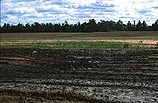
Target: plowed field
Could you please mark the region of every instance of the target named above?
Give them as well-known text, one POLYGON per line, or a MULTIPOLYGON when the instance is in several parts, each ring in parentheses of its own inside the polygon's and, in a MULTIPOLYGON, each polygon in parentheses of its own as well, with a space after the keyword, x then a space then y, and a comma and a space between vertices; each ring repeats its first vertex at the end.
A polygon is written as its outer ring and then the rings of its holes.
POLYGON ((10 89, 20 91, 33 91, 56 92, 66 92, 81 93, 89 97, 95 98, 99 100, 105 101, 109 100, 109 101, 132 102, 144 102, 148 103, 151 102, 155 103, 158 102, 158 50, 154 49, 149 50, 141 49, 142 50, 134 49, 79 49, 43 49, 5 48, 1 48, 0 59, 0 88, 1 90, 5 89, 9 90, 10 89))

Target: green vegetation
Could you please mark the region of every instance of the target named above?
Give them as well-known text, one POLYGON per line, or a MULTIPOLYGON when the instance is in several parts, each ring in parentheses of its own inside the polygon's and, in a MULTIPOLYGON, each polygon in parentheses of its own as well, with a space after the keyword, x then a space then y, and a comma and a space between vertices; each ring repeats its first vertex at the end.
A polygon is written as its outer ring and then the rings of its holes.
POLYGON ((84 49, 88 48, 89 49, 129 49, 127 48, 132 49, 149 49, 156 48, 156 46, 151 46, 140 44, 134 44, 126 42, 115 42, 99 41, 57 41, 45 42, 39 41, 35 41, 33 42, 28 44, 22 43, 16 44, 4 45, 1 47, 8 47, 15 48, 13 47, 24 48, 53 48, 70 49, 84 49))
MULTIPOLYGON (((32 45, 35 47, 38 48, 44 48, 48 47, 46 43, 38 42, 32 45)), ((49 44, 49 43, 48 42, 48 44, 49 44)), ((29 45, 28 44, 28 46, 29 46, 29 45)))
POLYGON ((24 48, 68 48, 76 48, 74 49, 87 48, 97 49, 99 48, 103 49, 110 48, 119 48, 123 49, 124 48, 139 49, 148 48, 146 49, 154 48, 158 47, 156 43, 158 39, 157 31, 118 31, 114 32, 110 32, 90 33, 1 33, 1 47, 8 47, 15 48, 13 47, 24 48))
POLYGON ((21 24, 13 25, 4 23, 3 27, 0 27, 0 32, 3 33, 19 33, 30 32, 28 33, 37 32, 99 32, 116 31, 158 31, 158 19, 150 26, 147 25, 145 21, 141 22, 139 19, 138 23, 135 23, 135 20, 132 24, 129 20, 127 24, 125 24, 120 20, 117 22, 111 20, 111 21, 100 20, 98 23, 95 19, 91 19, 87 22, 85 22, 81 24, 80 23, 79 21, 77 24, 70 24, 66 21, 63 23, 56 24, 48 23, 44 24, 44 23, 33 22, 35 23, 31 24, 28 23, 24 25, 25 24, 21 24))
POLYGON ((95 42, 89 42, 83 41, 75 42, 77 41, 73 42, 73 41, 68 42, 62 41, 58 41, 56 42, 44 43, 38 42, 34 44, 34 47, 45 48, 45 47, 60 48, 128 48, 130 44, 125 42, 105 42, 101 41, 95 42))
POLYGON ((156 48, 154 47, 150 47, 146 45, 140 44, 133 44, 126 42, 114 42, 98 41, 95 42, 91 41, 58 41, 54 42, 50 42, 48 43, 37 42, 33 44, 33 47, 38 48, 93 48, 91 49, 97 48, 95 49, 100 48, 100 49, 109 48, 114 48, 119 49, 134 48, 139 49, 143 48, 141 49, 146 48, 156 48))
POLYGON ((156 45, 156 48, 158 48, 158 42, 156 45))

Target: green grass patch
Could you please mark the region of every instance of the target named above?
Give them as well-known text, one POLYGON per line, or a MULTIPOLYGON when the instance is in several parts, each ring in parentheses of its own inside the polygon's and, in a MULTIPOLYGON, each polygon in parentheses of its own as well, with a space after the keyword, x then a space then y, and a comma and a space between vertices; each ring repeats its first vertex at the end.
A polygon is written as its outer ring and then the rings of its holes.
POLYGON ((156 43, 156 48, 158 48, 158 43, 156 43))
POLYGON ((125 42, 105 42, 99 41, 95 42, 81 41, 78 42, 74 41, 76 42, 72 41, 67 41, 69 42, 65 41, 55 41, 57 42, 52 42, 46 43, 38 42, 34 43, 34 47, 39 48, 129 48, 130 46, 130 44, 125 42))
POLYGON ((46 41, 48 42, 40 41, 35 41, 31 43, 24 43, 14 44, 14 43, 7 45, 3 45, 3 47, 18 48, 41 48, 43 49, 47 48, 51 48, 68 49, 156 49, 158 48, 158 44, 154 45, 156 46, 152 46, 141 44, 136 44, 125 42, 116 42, 100 41, 46 41))
POLYGON ((41 43, 43 42, 35 42, 32 46, 32 47, 39 48, 69 48, 67 49, 72 48, 77 48, 75 49, 82 48, 88 48, 97 49, 101 48, 99 49, 109 48, 124 49, 129 48, 133 49, 137 49, 150 48, 151 49, 156 47, 151 47, 146 45, 140 44, 133 44, 126 42, 113 42, 97 41, 96 42, 90 41, 52 41, 54 42, 49 42, 43 43, 45 42, 41 43))

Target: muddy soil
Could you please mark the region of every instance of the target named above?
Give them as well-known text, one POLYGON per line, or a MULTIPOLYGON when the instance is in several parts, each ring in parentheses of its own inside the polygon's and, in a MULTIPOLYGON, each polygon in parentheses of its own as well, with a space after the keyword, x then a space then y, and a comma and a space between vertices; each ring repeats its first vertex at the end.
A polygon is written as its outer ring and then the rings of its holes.
POLYGON ((133 103, 140 102, 144 102, 148 103, 152 102, 154 103, 158 102, 158 50, 132 50, 128 49, 124 50, 102 49, 46 49, 8 48, 1 48, 0 59, 0 89, 11 89, 23 91, 34 91, 57 92, 70 92, 81 93, 84 95, 104 101, 110 100, 111 101, 117 101, 133 103))

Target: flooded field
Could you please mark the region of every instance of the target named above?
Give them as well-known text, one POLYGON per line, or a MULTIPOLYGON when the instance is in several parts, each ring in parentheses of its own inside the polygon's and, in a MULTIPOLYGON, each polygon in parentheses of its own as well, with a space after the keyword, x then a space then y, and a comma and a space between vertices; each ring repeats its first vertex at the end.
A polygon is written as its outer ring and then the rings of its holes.
POLYGON ((12 89, 20 91, 35 91, 56 92, 60 91, 63 92, 70 92, 81 93, 90 97, 105 101, 109 100, 111 101, 130 102, 128 103, 135 102, 147 103, 151 102, 155 103, 158 102, 158 50, 131 49, 76 49, 34 49, 12 48, 1 48, 0 63, 0 89, 12 89))

